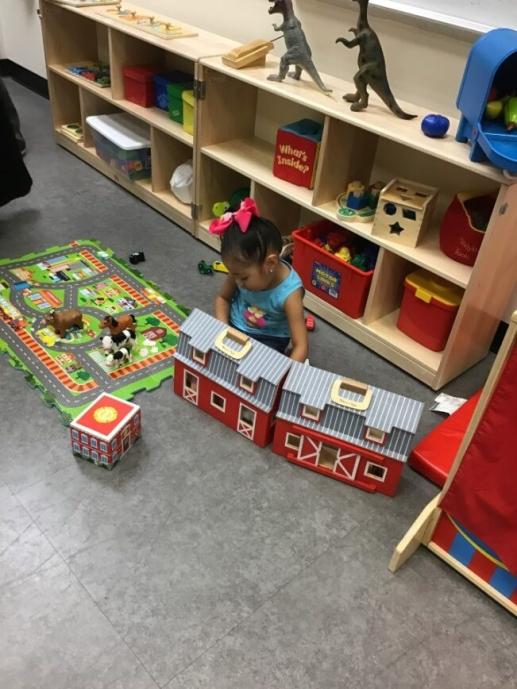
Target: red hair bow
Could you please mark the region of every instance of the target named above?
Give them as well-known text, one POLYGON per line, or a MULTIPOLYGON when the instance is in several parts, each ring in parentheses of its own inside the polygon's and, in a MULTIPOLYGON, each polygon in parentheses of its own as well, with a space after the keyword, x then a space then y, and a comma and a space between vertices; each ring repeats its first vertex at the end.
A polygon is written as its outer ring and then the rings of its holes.
POLYGON ((219 218, 212 221, 209 228, 210 233, 221 237, 232 224, 237 223, 242 233, 246 233, 253 218, 259 216, 259 212, 254 200, 248 197, 242 201, 239 209, 235 212, 227 212, 219 218))

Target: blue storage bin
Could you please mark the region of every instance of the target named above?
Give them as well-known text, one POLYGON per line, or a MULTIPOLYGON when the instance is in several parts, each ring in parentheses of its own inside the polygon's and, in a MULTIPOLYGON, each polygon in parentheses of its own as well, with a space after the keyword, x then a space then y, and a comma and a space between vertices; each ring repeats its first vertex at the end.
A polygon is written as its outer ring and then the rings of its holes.
POLYGON ((166 111, 169 109, 169 98, 167 90, 167 85, 175 83, 188 83, 192 82, 192 75, 177 70, 169 72, 154 75, 155 101, 156 107, 166 111))

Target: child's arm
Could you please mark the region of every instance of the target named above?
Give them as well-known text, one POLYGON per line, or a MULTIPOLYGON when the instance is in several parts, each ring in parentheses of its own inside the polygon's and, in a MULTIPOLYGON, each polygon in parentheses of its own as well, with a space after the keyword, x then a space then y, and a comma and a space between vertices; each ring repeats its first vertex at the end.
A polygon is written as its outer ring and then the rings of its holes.
POLYGON ((290 358, 303 363, 307 359, 308 353, 308 337, 304 317, 303 302, 302 298, 303 292, 301 288, 289 295, 284 306, 289 326, 293 347, 290 358))
POLYGON ((230 309, 232 298, 236 288, 236 283, 229 275, 224 282, 220 290, 215 299, 214 305, 215 317, 219 320, 227 324, 229 323, 230 309))

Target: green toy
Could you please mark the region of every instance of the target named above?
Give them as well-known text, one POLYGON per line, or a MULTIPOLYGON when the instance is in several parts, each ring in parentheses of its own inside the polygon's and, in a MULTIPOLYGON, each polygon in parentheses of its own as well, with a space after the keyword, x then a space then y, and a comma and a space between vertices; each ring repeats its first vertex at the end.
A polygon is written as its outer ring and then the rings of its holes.
POLYGON ((517 97, 509 97, 504 106, 504 117, 507 131, 512 131, 517 128, 517 97))
POLYGON ((213 274, 213 270, 212 266, 202 259, 198 264, 198 270, 201 275, 211 275, 213 274))

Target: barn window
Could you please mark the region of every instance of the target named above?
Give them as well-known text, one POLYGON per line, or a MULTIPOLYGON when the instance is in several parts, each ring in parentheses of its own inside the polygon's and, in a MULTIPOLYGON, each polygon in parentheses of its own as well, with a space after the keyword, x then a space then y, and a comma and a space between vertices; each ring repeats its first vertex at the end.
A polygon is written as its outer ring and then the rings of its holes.
POLYGON ((211 405, 217 409, 223 412, 225 412, 226 404, 226 399, 223 397, 212 391, 211 396, 211 405))
POLYGON ((197 362, 203 365, 207 365, 206 364, 207 355, 206 352, 202 352, 202 351, 193 347, 192 350, 192 358, 197 362))
POLYGON ((387 468, 373 463, 372 462, 368 462, 365 469, 365 475, 370 477, 380 482, 384 482, 387 474, 387 468))
POLYGON ((248 392, 253 393, 255 392, 255 382, 252 380, 241 375, 240 379, 239 384, 242 389, 248 392))
POLYGON ((380 444, 384 444, 386 433, 374 428, 368 427, 366 428, 365 437, 366 439, 380 444))
POLYGON ((318 408, 308 405, 303 405, 302 410, 302 416, 310 420, 319 421, 321 412, 318 408))
POLYGON ((294 434, 290 433, 287 433, 286 437, 285 444, 286 447, 291 449, 298 450, 300 446, 301 442, 301 436, 299 435, 294 434))

